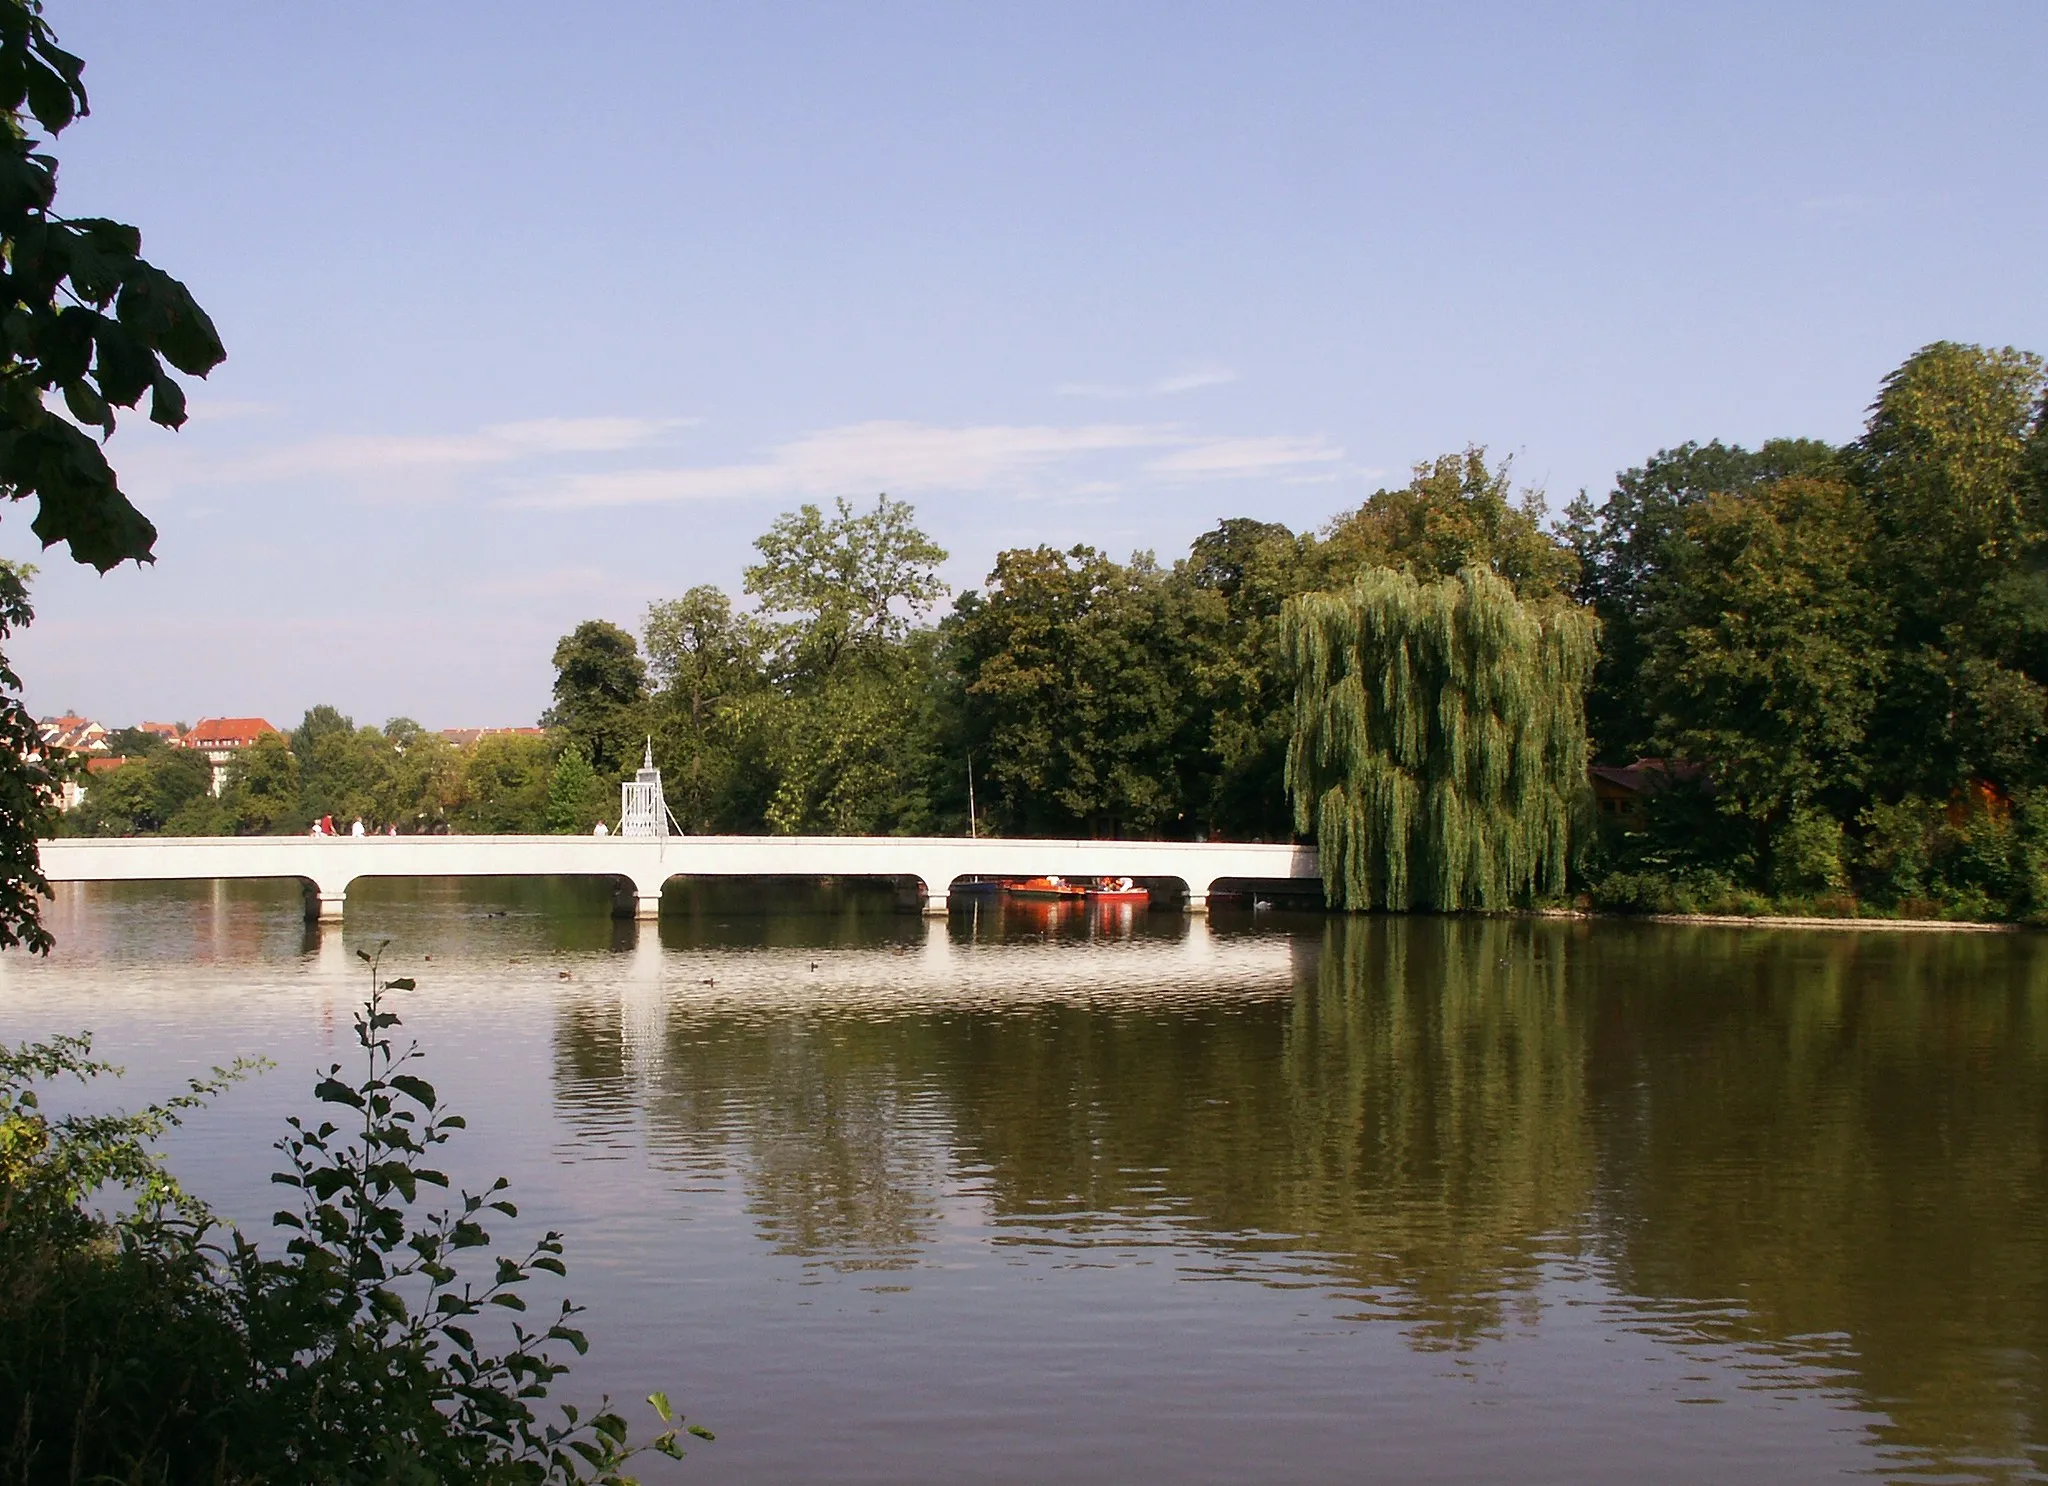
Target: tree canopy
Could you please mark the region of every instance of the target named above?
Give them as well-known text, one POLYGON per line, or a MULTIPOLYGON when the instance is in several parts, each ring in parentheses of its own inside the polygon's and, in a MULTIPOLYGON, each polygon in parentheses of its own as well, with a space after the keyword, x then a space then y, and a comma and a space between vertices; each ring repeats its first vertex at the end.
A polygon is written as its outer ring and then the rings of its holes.
MULTIPOLYGON (((65 545, 73 559, 105 572, 124 560, 151 561, 156 529, 126 496, 100 445, 115 432, 118 409, 134 409, 147 395, 150 421, 174 430, 186 422, 185 393, 175 373, 203 377, 226 356, 218 334, 184 285, 142 257, 139 230, 108 218, 63 216, 56 208, 58 162, 46 146, 89 109, 81 59, 59 47, 38 0, 0 0, 0 258, 0 495, 37 501, 30 529, 45 547, 65 545)), ((0 656, 0 945, 20 944, 45 953, 51 944, 38 915, 49 888, 40 873, 35 842, 51 828, 52 774, 36 759, 40 739, 19 700, 20 681, 0 656)), ((9 566, 0 576, 0 639, 31 622, 25 571, 9 566)))
POLYGON ((119 409, 133 409, 147 396, 149 420, 172 429, 186 422, 186 397, 174 373, 203 377, 226 356, 211 321, 182 284, 140 256, 141 233, 106 217, 69 218, 56 211, 57 162, 44 146, 89 109, 81 59, 58 46, 37 0, 0 0, 0 106, 8 126, 0 131, 0 241, 7 263, 0 321, 0 486, 13 500, 36 499, 32 530, 45 546, 66 544, 74 559, 104 571, 125 560, 150 561, 156 529, 129 500, 89 429, 111 437, 119 409), (62 414, 48 405, 61 398, 62 414))
POLYGON ((576 742, 590 766, 605 776, 616 776, 639 759, 643 734, 646 669, 633 635, 603 619, 583 622, 559 642, 552 657, 557 673, 553 691, 554 703, 542 720, 544 726, 559 728, 576 742))
POLYGON ((1327 895, 1335 905, 1352 908, 1500 909, 1564 891, 1575 825, 1585 818, 1587 748, 1582 700, 1593 670, 1598 622, 1573 605, 1522 603, 1503 579, 1473 565, 1456 576, 1425 584, 1410 573, 1375 567, 1345 590, 1299 596, 1286 609, 1284 633, 1297 680, 1296 729, 1287 767, 1299 828, 1317 835, 1327 895))

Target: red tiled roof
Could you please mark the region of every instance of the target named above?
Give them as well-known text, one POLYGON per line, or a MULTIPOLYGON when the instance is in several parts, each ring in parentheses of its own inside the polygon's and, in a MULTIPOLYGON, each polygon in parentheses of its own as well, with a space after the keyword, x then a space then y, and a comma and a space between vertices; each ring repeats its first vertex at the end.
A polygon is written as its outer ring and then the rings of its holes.
POLYGON ((201 719, 183 739, 187 747, 210 747, 221 748, 247 746, 263 733, 281 731, 265 720, 257 717, 201 719))
POLYGON ((73 752, 104 751, 107 746, 105 739, 107 731, 101 724, 70 714, 61 717, 46 719, 38 723, 39 735, 44 744, 50 747, 73 752))

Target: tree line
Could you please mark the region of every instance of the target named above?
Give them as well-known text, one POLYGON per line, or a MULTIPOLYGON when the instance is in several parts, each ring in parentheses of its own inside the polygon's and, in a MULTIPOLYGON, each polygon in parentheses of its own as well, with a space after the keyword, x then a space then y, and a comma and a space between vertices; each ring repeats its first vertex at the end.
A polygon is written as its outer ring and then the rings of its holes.
POLYGON ((1545 686, 1584 694, 1583 752, 1573 753, 1570 723, 1531 701, 1557 759, 1682 761, 1633 818, 1597 821, 1582 790, 1571 830, 1569 887, 1617 909, 1867 905, 1893 911, 2027 914, 2048 906, 2048 425, 2040 356, 1942 341, 1921 349, 1882 381, 1856 440, 1687 441, 1620 473, 1603 502, 1582 493, 1552 524, 1540 492, 1514 490, 1508 465, 1476 447, 1432 459, 1315 532, 1244 517, 1221 522, 1168 565, 1143 552, 1121 562, 1091 547, 1011 549, 934 624, 941 554, 898 501, 793 512, 764 533, 742 586, 751 608, 711 586, 650 607, 639 636, 590 620, 558 646, 554 725, 609 776, 626 769, 650 734, 680 822, 693 832, 960 832, 974 828, 1006 834, 1262 839, 1316 836, 1314 768, 1288 752, 1311 727, 1300 633, 1315 604, 1400 575, 1423 585, 1489 574, 1545 636, 1545 686))
POLYGON ((1318 833, 1313 790, 1357 764, 1288 762, 1316 701, 1301 690, 1305 618, 1394 575, 1424 586, 1483 574, 1546 635, 1576 614, 1586 757, 1616 765, 1644 756, 1687 761, 1626 825, 1594 821, 1582 791, 1571 831, 1568 887, 1611 907, 1714 907, 1848 898, 1944 911, 2029 912, 2048 885, 2048 447, 2039 356, 1944 342, 1924 347, 1884 380, 1855 441, 1684 442, 1622 472, 1604 502, 1580 494, 1558 520, 1481 447, 1442 455, 1313 532, 1248 517, 1223 520, 1174 561, 1043 546, 1000 552, 984 583, 942 607, 941 551, 901 500, 800 507, 769 526, 736 595, 709 584, 649 607, 637 633, 594 618, 560 640, 547 737, 495 736, 462 750, 404 720, 364 729, 326 707, 239 760, 219 801, 203 795, 195 765, 164 753, 95 779, 81 830, 292 831, 323 813, 411 830, 582 830, 616 810, 616 788, 650 739, 679 826, 695 833, 965 834, 1284 840, 1318 833))

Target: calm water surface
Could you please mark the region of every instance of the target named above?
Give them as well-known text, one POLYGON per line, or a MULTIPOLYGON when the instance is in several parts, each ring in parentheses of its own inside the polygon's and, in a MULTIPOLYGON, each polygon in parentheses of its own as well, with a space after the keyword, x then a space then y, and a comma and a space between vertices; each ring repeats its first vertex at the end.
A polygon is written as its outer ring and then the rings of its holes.
POLYGON ((601 891, 572 884, 406 883, 357 890, 345 932, 305 930, 295 889, 204 884, 59 889, 53 958, 0 957, 0 1039, 91 1027, 137 1103, 241 1052, 278 1063, 178 1134, 174 1164, 225 1211, 258 1228, 275 1203, 270 1143, 322 1060, 349 1055, 355 948, 389 939, 387 971, 421 980, 401 1006, 443 1091, 472 1121, 450 1164, 473 1184, 510 1174, 527 1228, 562 1226, 595 1347, 574 1386, 633 1398, 659 1386, 717 1432, 672 1477, 690 1481, 1691 1481, 2048 1480, 2048 941, 2031 936, 1921 936, 1583 924, 964 912, 931 927, 861 893, 672 892, 661 930, 610 922, 601 891))

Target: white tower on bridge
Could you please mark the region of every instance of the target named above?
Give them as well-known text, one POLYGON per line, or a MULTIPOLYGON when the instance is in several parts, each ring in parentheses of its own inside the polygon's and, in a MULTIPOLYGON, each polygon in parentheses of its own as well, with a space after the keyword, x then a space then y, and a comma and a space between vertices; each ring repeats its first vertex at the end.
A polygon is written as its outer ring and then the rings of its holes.
POLYGON ((668 819, 660 773, 653 763, 650 738, 647 744, 642 766, 632 780, 622 782, 621 817, 620 836, 665 839, 668 834, 668 819))

